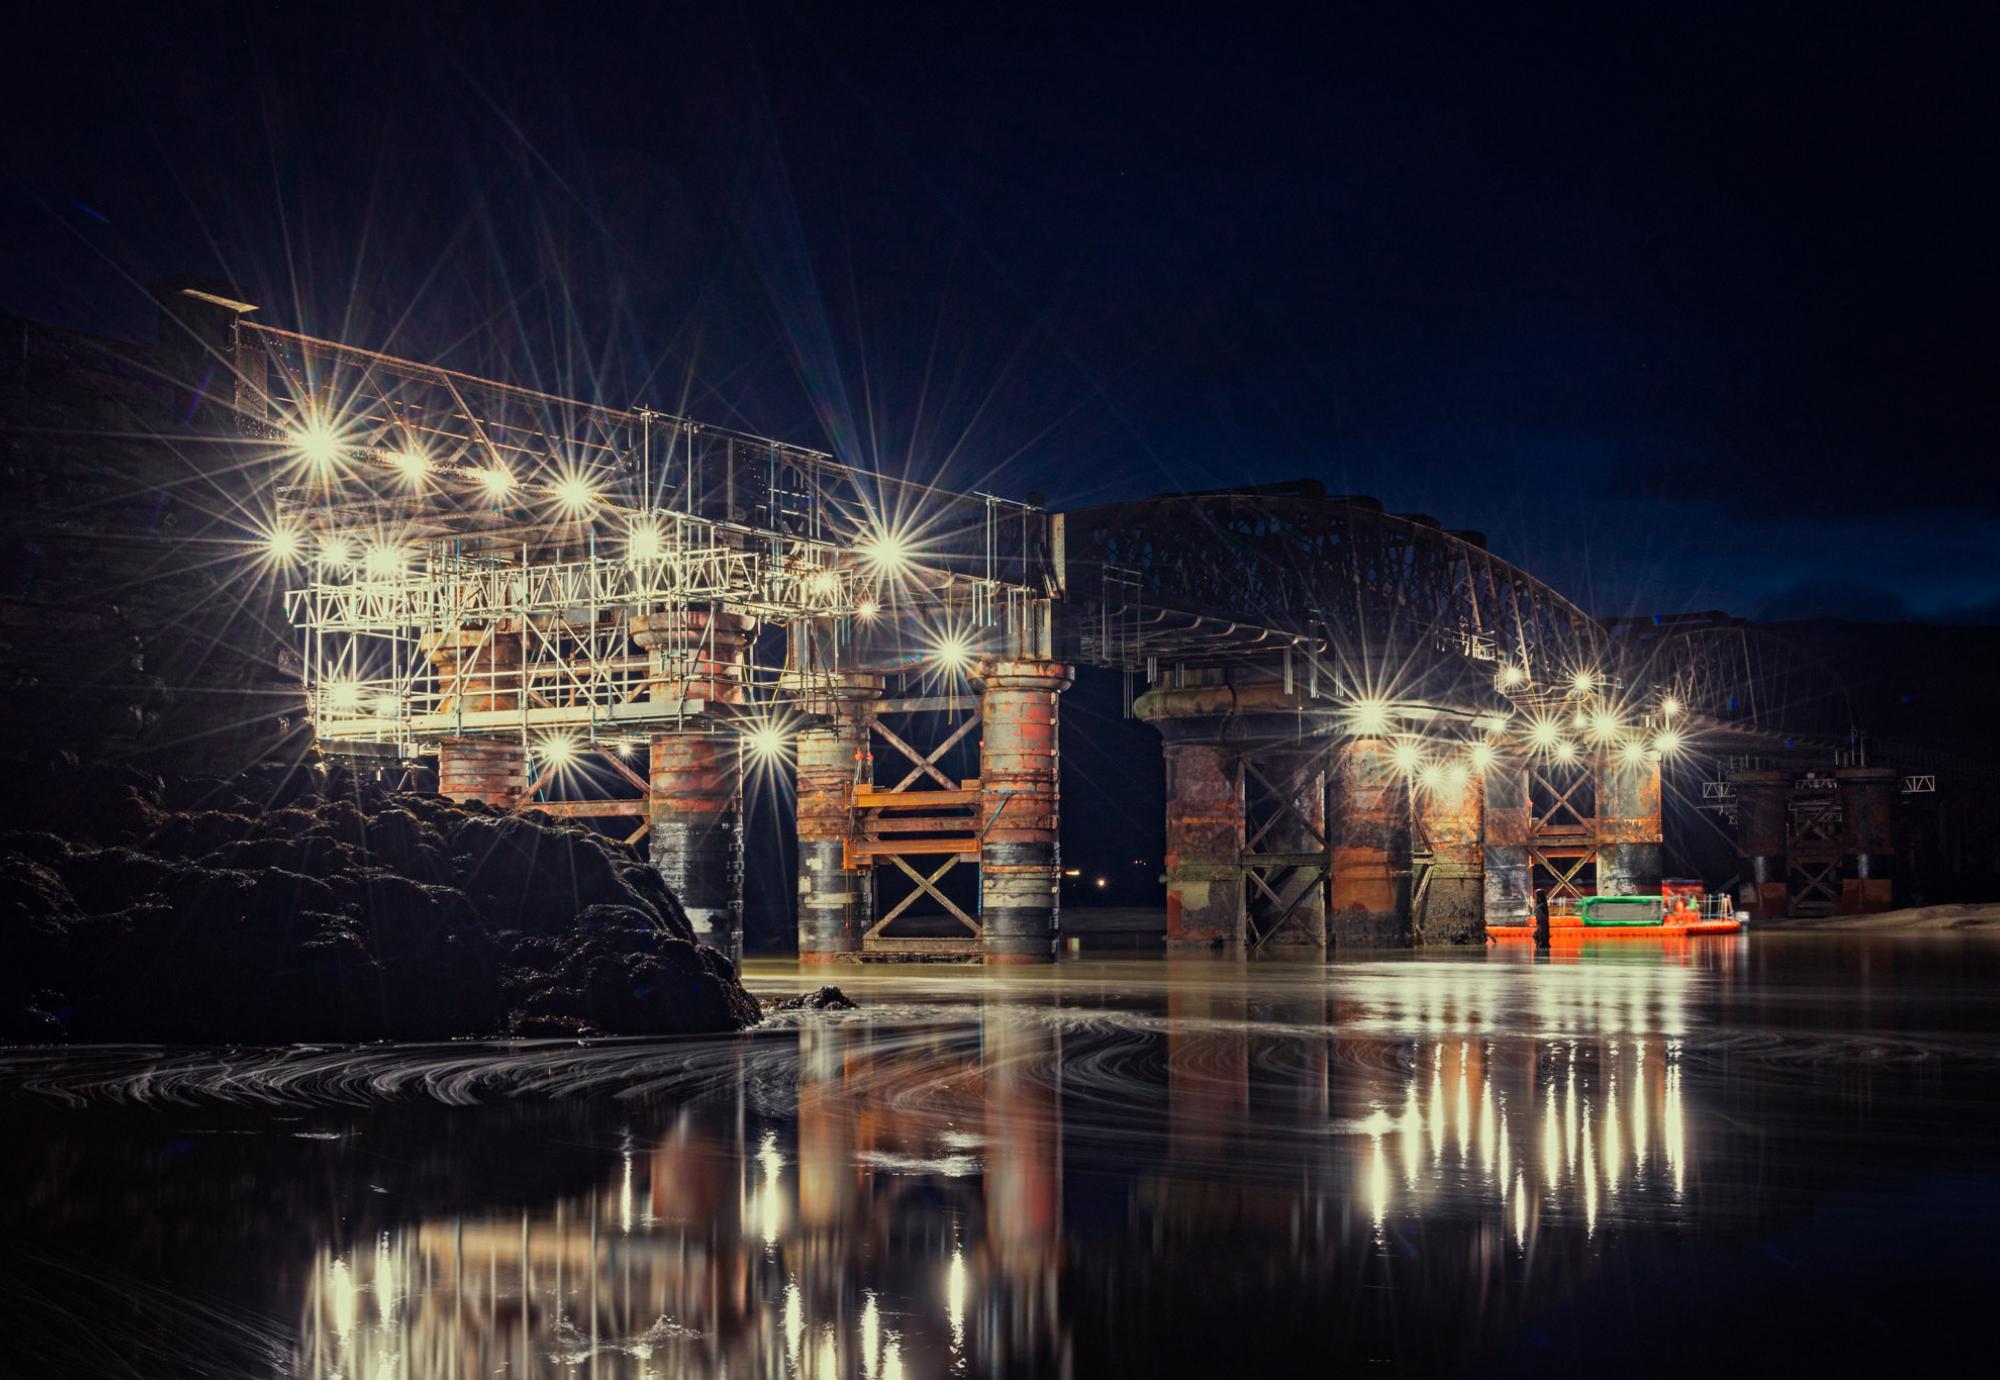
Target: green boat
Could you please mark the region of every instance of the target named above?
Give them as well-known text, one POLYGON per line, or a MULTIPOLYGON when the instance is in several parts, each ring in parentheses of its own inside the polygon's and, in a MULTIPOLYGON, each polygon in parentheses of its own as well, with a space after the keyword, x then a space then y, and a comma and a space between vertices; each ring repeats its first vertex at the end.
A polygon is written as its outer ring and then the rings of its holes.
POLYGON ((1579 919, 1585 927, 1659 927, 1665 922, 1665 901, 1663 895, 1646 896, 1595 896, 1584 898, 1578 904, 1579 919))

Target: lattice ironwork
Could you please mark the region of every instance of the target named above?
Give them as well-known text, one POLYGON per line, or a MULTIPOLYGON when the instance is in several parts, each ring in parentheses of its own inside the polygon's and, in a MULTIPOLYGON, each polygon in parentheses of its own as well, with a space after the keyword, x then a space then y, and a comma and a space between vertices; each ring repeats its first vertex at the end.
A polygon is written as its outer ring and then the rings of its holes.
POLYGON ((1427 517, 1386 514, 1371 500, 1327 497, 1316 483, 1165 496, 1062 514, 1062 560, 1069 597, 1067 617, 1077 656, 1131 669, 1153 658, 1203 663, 1293 647, 1314 660, 1308 672, 1332 682, 1356 679, 1362 656, 1425 649, 1474 662, 1504 661, 1550 669, 1597 663, 1603 642, 1600 625, 1557 592, 1489 552, 1478 535, 1447 532, 1427 517))

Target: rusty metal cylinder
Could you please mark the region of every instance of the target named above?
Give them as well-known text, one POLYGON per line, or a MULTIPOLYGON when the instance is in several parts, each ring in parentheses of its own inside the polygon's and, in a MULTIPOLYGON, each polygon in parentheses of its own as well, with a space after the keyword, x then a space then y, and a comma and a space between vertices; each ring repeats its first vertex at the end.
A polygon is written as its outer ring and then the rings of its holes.
POLYGON ((1483 791, 1483 905, 1485 925, 1519 925, 1529 923, 1533 915, 1531 845, 1532 819, 1530 776, 1526 762, 1498 756, 1481 775, 1483 791))
POLYGON ((1743 901, 1754 919, 1783 918, 1789 910, 1787 849, 1789 806, 1792 784, 1790 773, 1779 771, 1743 771, 1733 775, 1737 808, 1737 851, 1744 864, 1743 901))
POLYGON ((873 911, 873 868, 850 869, 846 866, 845 845, 852 832, 852 787, 873 778, 866 721, 857 714, 840 714, 830 722, 805 729, 798 735, 796 810, 798 854, 798 947, 801 964, 831 963, 861 950, 863 935, 873 911))
MULTIPOLYGON (((652 863, 681 903, 698 938, 737 960, 741 952, 743 905, 743 857, 740 759, 736 735, 702 730, 708 726, 697 715, 686 732, 656 734, 651 741, 649 834, 652 863)), ((755 620, 733 613, 693 607, 633 615, 629 627, 634 642, 649 654, 647 696, 654 702, 678 701, 693 706, 742 704, 746 696, 748 649, 755 636, 755 620)))
POLYGON ((1419 781, 1415 796, 1417 829, 1431 856, 1420 898, 1414 898, 1414 939, 1423 944, 1484 943, 1484 863, 1483 838, 1484 792, 1479 775, 1460 762, 1444 766, 1419 781))
POLYGON ((748 648, 755 637, 756 621, 744 615, 694 608, 633 615, 628 626, 634 643, 650 654, 648 694, 653 701, 676 700, 734 705, 744 702, 748 648))
POLYGON ((1659 895, 1661 887, 1662 869, 1661 769, 1658 757, 1648 753, 1633 761, 1622 752, 1608 757, 1599 766, 1596 782, 1597 816, 1597 894, 1604 896, 1659 895))
POLYGON ((518 630, 463 627, 425 633, 420 640, 420 649, 437 671, 439 698, 437 712, 444 715, 517 710, 519 703, 522 646, 518 630))
POLYGON ((1320 855, 1321 865, 1303 862, 1266 873, 1277 898, 1246 892, 1246 903, 1263 910, 1264 948, 1324 949, 1327 945, 1326 806, 1325 753, 1315 748, 1259 753, 1257 763, 1277 791, 1272 822, 1254 849, 1264 854, 1320 855))
POLYGON ((1333 861, 1331 933, 1336 944, 1358 947, 1403 947, 1411 944, 1410 883, 1411 856, 1410 803, 1407 773, 1393 762, 1391 744, 1379 738, 1350 739, 1338 750, 1330 803, 1333 861))
POLYGON ((1871 914, 1893 908, 1893 867, 1895 856, 1894 807, 1898 776, 1893 769, 1880 767, 1837 768, 1835 774, 1843 818, 1843 848, 1841 909, 1844 914, 1871 914))
POLYGON ((1171 740, 1165 744, 1166 802, 1167 943, 1170 949, 1244 945, 1246 929, 1241 860, 1245 842, 1245 811, 1243 777, 1236 750, 1219 744, 1171 740))
POLYGON ((988 964, 1053 962, 1058 921, 1059 853, 1058 705, 1060 693, 1072 683, 1070 667, 1040 660, 1008 660, 989 663, 983 673, 980 827, 981 949, 988 964))
POLYGON ((439 746, 439 794, 455 801, 479 801, 509 809, 524 797, 530 779, 525 745, 515 739, 454 737, 442 740, 439 746))
POLYGON ((737 740, 733 735, 686 732, 657 734, 651 740, 649 832, 652 863, 680 901, 699 941, 712 945, 734 960, 740 957, 743 907, 743 857, 740 821, 740 779, 737 740))
POLYGON ((1007 660, 989 663, 982 673, 980 764, 980 951, 989 964, 1044 964, 1054 962, 1062 854, 1056 833, 1060 816, 1056 706, 1070 685, 1070 668, 1057 662, 1007 660))

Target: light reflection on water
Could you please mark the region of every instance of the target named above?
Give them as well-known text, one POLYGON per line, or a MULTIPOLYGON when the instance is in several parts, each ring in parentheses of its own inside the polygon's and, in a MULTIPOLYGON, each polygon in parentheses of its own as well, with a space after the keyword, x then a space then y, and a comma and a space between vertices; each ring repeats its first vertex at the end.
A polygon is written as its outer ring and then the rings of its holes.
MULTIPOLYGON (((1083 963, 1028 976, 958 971, 854 973, 859 1013, 803 1015, 739 1040, 169 1056, 125 1050, 18 1056, 7 1070, 45 1139, 129 1175, 164 1172, 130 1155, 133 1138, 225 1118, 236 1142, 181 1210, 290 1226, 172 1260, 189 1290, 295 1320, 285 1370, 308 1376, 890 1377, 1197 1369, 1317 1340, 1331 1357, 1415 1369, 1521 1359, 1554 1304, 1613 1283, 1634 1327, 1650 1290, 1680 1309, 1700 1300, 1697 1278, 1659 1263, 1663 1252, 1743 1245, 1818 1213, 1848 1172, 1901 1169, 1898 1137, 1956 1117, 1937 1080, 1979 1104, 1996 1088, 1992 1029, 1965 1008, 1883 1001, 1895 1016, 1852 1029, 1851 966, 1755 969, 1741 940, 1667 953, 1537 965, 1502 955, 1314 967, 1213 962, 1083 963)), ((25 1225, 133 1269, 149 1263, 88 1204, 92 1180, 70 1176, 25 1225)), ((1992 1144, 1959 1138, 1972 1173, 1992 1170, 1992 1144)), ((1900 982, 1929 981, 1940 971, 1901 952, 1900 982)), ((796 986, 795 973, 753 966, 753 983, 796 986)))

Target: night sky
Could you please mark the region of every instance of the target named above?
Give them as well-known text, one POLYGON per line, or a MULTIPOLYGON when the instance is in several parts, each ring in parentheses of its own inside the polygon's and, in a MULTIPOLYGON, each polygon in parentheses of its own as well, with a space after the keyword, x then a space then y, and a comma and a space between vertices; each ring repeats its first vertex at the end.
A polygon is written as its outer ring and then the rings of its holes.
POLYGON ((224 273, 274 322, 619 403, 644 401, 954 485, 1047 493, 1053 507, 1301 474, 1469 529, 1600 614, 1718 608, 1749 615, 2000 621, 1993 399, 1996 350, 1996 46, 1967 6, 1592 6, 1559 18, 1503 7, 1189 11, 708 4, 644 8, 481 6, 451 20, 404 7, 175 5, 134 23, 81 4, 12 17, 0 134, 0 310, 138 338, 152 330, 142 282, 177 270, 224 273))

